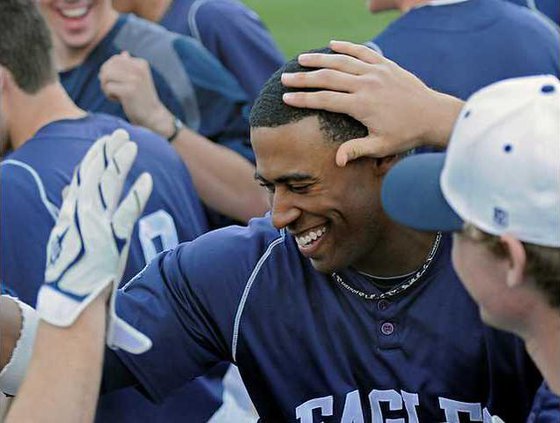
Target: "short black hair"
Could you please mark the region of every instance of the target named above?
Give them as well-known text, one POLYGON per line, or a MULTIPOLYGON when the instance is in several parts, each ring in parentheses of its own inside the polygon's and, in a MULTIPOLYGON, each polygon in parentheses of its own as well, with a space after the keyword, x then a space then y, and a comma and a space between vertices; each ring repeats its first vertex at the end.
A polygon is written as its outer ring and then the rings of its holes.
POLYGON ((45 22, 37 8, 34 0, 0 0, 0 65, 8 69, 13 76, 18 87, 32 95, 49 83, 56 81, 57 75, 52 54, 52 42, 50 32, 45 22))
MULTIPOLYGON (((337 143, 341 143, 348 140, 367 136, 368 130, 364 125, 348 115, 323 110, 291 107, 283 102, 282 97, 284 93, 299 91, 315 92, 321 89, 306 89, 285 87, 281 81, 281 73, 308 72, 317 69, 301 66, 298 62, 296 57, 288 62, 273 74, 263 87, 252 108, 250 116, 250 126, 254 128, 263 127, 270 128, 297 122, 309 116, 318 116, 321 130, 327 138, 337 143)), ((335 54, 332 50, 328 48, 309 50, 309 53, 318 53, 335 54)))

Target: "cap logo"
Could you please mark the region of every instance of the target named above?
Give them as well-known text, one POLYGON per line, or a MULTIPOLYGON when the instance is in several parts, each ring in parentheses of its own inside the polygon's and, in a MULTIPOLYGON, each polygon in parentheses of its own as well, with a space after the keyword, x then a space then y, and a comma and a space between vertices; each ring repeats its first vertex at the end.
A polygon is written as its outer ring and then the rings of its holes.
POLYGON ((496 207, 493 210, 493 220, 496 225, 503 227, 507 227, 509 223, 508 222, 508 213, 504 210, 500 208, 496 207))

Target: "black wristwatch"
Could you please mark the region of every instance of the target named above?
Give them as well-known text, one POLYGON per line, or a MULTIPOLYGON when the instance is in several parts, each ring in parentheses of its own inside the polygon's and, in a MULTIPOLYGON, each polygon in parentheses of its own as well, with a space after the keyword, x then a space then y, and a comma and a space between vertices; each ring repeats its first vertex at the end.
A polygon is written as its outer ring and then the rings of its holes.
POLYGON ((170 142, 173 142, 182 128, 184 128, 184 124, 178 117, 174 116, 173 122, 173 126, 174 128, 173 133, 166 139, 170 142))

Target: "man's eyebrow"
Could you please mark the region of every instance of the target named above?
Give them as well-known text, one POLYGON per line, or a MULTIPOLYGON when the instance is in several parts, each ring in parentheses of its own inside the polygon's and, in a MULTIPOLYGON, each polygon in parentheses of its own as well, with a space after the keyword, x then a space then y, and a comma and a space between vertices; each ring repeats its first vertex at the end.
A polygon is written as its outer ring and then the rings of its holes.
POLYGON ((255 172, 254 178, 259 181, 269 183, 280 183, 280 184, 293 182, 310 181, 314 181, 316 178, 308 174, 300 173, 295 173, 287 174, 277 178, 272 181, 269 181, 257 172, 255 172))

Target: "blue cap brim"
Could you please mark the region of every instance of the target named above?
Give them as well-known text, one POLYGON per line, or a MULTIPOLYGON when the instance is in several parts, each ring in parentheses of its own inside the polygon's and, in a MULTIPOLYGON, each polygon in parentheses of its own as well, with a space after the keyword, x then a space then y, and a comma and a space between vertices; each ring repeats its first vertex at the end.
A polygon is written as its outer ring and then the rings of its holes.
POLYGON ((445 159, 445 153, 427 153, 404 158, 393 167, 384 178, 381 195, 383 207, 391 219, 405 226, 424 231, 439 231, 450 232, 462 230, 463 221, 452 209, 443 196, 440 186, 440 177, 445 159))

